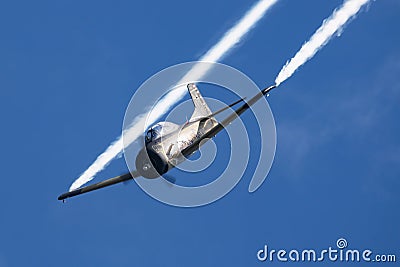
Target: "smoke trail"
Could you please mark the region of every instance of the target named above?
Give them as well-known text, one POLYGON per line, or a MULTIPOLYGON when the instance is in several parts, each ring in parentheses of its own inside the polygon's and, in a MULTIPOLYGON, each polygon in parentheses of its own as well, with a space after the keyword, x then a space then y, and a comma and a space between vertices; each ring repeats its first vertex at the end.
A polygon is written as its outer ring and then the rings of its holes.
MULTIPOLYGON (((93 179, 96 174, 101 171, 115 158, 120 155, 124 148, 124 144, 128 145, 135 141, 139 136, 143 134, 143 125, 147 118, 147 124, 152 124, 167 112, 173 105, 184 97, 186 93, 186 87, 181 86, 174 89, 158 102, 152 111, 145 112, 137 118, 132 124, 133 126, 124 132, 125 142, 122 141, 122 136, 118 137, 92 164, 71 186, 69 190, 75 190, 93 179)), ((261 0, 256 4, 241 18, 239 22, 230 29, 207 53, 200 58, 200 61, 216 62, 222 59, 255 25, 264 15, 278 0, 261 0)), ((210 70, 206 69, 202 65, 195 65, 186 75, 182 80, 189 76, 199 79, 210 70)), ((180 84, 181 82, 176 83, 180 84)))
POLYGON ((340 33, 343 28, 350 19, 355 16, 362 6, 369 2, 369 0, 346 0, 340 8, 336 9, 330 17, 324 21, 320 27, 314 34, 307 43, 305 43, 293 58, 282 68, 275 81, 276 85, 280 84, 287 79, 302 65, 315 55, 332 37, 336 33, 340 33))

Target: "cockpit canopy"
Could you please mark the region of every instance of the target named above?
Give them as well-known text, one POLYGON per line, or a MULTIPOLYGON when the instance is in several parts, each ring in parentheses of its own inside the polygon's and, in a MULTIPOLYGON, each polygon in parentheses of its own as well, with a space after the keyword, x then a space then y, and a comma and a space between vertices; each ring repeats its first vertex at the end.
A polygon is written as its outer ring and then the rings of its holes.
POLYGON ((179 125, 175 124, 171 122, 160 122, 152 126, 146 131, 145 138, 146 143, 148 143, 159 138, 179 129, 179 125))

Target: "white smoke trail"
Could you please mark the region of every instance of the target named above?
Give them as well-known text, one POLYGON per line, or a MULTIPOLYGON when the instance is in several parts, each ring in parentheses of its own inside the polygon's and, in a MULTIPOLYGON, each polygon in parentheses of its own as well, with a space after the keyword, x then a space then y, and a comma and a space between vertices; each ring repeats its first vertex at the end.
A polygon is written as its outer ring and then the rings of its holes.
POLYGON ((349 20, 358 13, 362 6, 369 2, 369 0, 346 0, 340 8, 336 9, 330 17, 324 21, 320 27, 314 34, 307 43, 305 43, 293 58, 282 68, 275 81, 276 85, 280 84, 291 76, 297 69, 311 58, 332 38, 335 33, 340 33, 343 28, 349 20))
MULTIPOLYGON (((185 96, 186 92, 186 87, 178 87, 171 91, 162 99, 158 102, 149 115, 149 111, 142 114, 132 123, 133 126, 126 131, 124 136, 125 138, 124 143, 121 136, 106 149, 92 164, 71 186, 69 190, 75 190, 93 179, 96 174, 101 171, 115 158, 124 150, 124 144, 128 145, 135 141, 139 136, 143 134, 143 127, 145 120, 148 124, 152 124, 165 114, 173 105, 185 96)), ((264 15, 278 0, 260 0, 241 18, 239 22, 232 27, 207 53, 200 58, 200 61, 216 62, 220 60, 246 35, 264 15)), ((200 64, 193 67, 182 80, 186 77, 197 77, 197 81, 210 70, 203 68, 204 64, 200 64)), ((176 83, 181 85, 181 82, 176 83)))

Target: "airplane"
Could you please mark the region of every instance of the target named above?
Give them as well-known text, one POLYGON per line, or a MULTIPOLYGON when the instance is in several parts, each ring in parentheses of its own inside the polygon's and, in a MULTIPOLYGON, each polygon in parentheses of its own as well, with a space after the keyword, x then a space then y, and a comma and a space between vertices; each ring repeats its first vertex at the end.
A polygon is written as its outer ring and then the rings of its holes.
POLYGON ((65 193, 59 196, 58 199, 63 201, 68 198, 86 193, 95 190, 115 184, 127 181, 141 176, 150 179, 158 178, 184 161, 199 149, 202 145, 221 131, 251 106, 264 96, 267 96, 270 91, 277 86, 273 85, 262 90, 230 114, 230 115, 220 122, 215 119, 216 115, 228 109, 245 100, 245 98, 240 99, 229 105, 213 113, 211 111, 197 87, 194 83, 189 83, 187 88, 194 105, 194 111, 191 117, 185 124, 181 125, 165 121, 159 122, 152 126, 146 131, 144 139, 144 146, 139 152, 136 158, 135 163, 136 170, 131 172, 65 193))

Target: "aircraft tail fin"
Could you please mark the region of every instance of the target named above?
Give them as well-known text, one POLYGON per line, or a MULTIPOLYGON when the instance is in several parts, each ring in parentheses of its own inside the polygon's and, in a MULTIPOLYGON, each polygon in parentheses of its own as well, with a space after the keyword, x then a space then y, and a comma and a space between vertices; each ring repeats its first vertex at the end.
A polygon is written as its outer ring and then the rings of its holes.
POLYGON ((187 85, 188 90, 192 99, 193 103, 195 107, 194 111, 189 121, 193 121, 203 117, 209 117, 212 113, 210 109, 202 96, 199 91, 196 85, 192 83, 191 83, 187 85))

